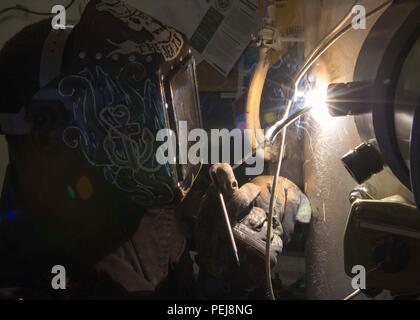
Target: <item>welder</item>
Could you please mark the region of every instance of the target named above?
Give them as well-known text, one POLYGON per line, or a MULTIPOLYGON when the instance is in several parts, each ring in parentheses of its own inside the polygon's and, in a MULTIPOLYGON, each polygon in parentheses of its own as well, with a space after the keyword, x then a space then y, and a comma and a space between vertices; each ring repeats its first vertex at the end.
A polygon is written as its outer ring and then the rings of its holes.
MULTIPOLYGON (((144 13, 118 0, 91 0, 78 23, 72 30, 54 30, 49 19, 27 26, 6 43, 0 53, 1 86, 0 105, 0 127, 8 142, 10 162, 6 174, 0 206, 0 298, 93 299, 227 298, 248 298, 250 292, 264 284, 264 248, 270 185, 270 177, 260 177, 240 187, 230 166, 226 164, 216 164, 209 169, 217 182, 217 187, 188 166, 175 170, 173 165, 161 165, 156 162, 156 151, 159 146, 155 139, 158 130, 174 125, 166 110, 173 99, 167 99, 162 76, 177 70, 181 78, 193 66, 187 38, 173 28, 168 27, 144 13), (241 231, 241 237, 237 237, 240 265, 235 264, 217 195, 219 191, 223 194, 232 227, 241 231), (66 290, 56 290, 51 286, 52 268, 59 265, 66 269, 66 290), (207 192, 190 192, 195 180, 199 180, 207 192), (195 259, 200 271, 194 272, 190 252, 197 252, 195 259)), ((273 264, 279 261, 284 241, 290 239, 296 219, 309 205, 307 199, 293 183, 281 178, 279 192, 289 189, 287 198, 278 195, 279 203, 273 230, 271 258, 273 264)), ((202 125, 199 116, 199 104, 190 99, 170 113, 175 119, 184 114, 192 128, 202 125)), ((172 97, 186 88, 173 80, 170 84, 172 97)), ((189 77, 188 87, 197 90, 196 77, 189 77)))

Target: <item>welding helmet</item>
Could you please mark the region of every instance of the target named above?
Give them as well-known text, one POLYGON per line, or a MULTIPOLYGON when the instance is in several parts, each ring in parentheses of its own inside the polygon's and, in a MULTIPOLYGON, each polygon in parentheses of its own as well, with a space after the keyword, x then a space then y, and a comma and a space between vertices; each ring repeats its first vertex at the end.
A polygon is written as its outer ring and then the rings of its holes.
POLYGON ((182 34, 119 0, 94 0, 89 2, 78 24, 74 28, 58 29, 52 28, 43 47, 40 65, 40 90, 27 100, 22 108, 11 113, 0 113, 1 132, 7 135, 23 135, 29 133, 33 125, 31 115, 41 108, 48 108, 54 116, 51 133, 53 137, 61 140, 67 147, 75 150, 92 166, 101 171, 105 182, 140 205, 150 207, 177 204, 188 191, 200 168, 200 164, 159 164, 156 159, 156 153, 161 143, 156 141, 156 133, 162 129, 170 129, 177 134, 179 121, 187 121, 189 129, 202 128, 194 60, 185 38, 182 34))

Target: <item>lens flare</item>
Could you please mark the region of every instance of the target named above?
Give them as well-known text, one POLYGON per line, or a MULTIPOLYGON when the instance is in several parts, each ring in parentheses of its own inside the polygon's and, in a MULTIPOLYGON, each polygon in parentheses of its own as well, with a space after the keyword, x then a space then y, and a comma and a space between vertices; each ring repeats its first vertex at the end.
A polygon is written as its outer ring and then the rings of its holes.
POLYGON ((93 187, 89 178, 85 176, 83 176, 77 181, 76 185, 76 189, 79 196, 82 200, 87 200, 91 198, 93 194, 93 187))

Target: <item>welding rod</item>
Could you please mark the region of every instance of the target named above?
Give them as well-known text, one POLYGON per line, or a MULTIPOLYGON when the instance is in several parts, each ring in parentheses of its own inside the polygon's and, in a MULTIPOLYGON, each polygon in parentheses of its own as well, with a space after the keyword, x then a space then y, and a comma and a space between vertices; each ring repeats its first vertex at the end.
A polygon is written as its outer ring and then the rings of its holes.
POLYGON ((233 252, 235 256, 235 259, 237 263, 238 267, 240 267, 240 262, 238 254, 238 252, 235 239, 233 233, 232 228, 226 206, 224 198, 222 193, 216 181, 216 177, 212 177, 212 179, 215 186, 217 190, 218 196, 222 209, 225 221, 226 227, 228 231, 229 236, 233 252))
POLYGON ((230 240, 235 257, 235 258, 239 268, 240 267, 240 263, 239 259, 238 252, 235 240, 230 222, 229 218, 224 199, 223 195, 221 191, 218 191, 218 194, 219 198, 223 211, 227 229, 229 234, 230 240))

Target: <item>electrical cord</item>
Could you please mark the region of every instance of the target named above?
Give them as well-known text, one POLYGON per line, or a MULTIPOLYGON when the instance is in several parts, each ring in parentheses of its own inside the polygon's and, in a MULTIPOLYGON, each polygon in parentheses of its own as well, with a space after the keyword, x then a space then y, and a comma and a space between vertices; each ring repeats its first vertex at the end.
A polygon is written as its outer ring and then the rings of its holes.
MULTIPOLYGON (((361 289, 358 289, 354 291, 342 300, 345 300, 343 301, 352 300, 363 292, 361 289)), ((385 262, 385 260, 380 261, 382 262, 377 263, 377 265, 373 268, 367 272, 367 275, 378 270, 385 262)))
MULTIPOLYGON (((10 11, 19 11, 34 15, 44 16, 48 16, 52 15, 52 13, 46 12, 40 12, 29 9, 24 6, 20 4, 18 4, 12 7, 8 7, 0 10, 0 15, 6 13, 10 11)), ((70 0, 69 4, 65 7, 66 10, 72 7, 76 0, 70 0)))
MULTIPOLYGON (((318 45, 309 56, 308 60, 299 71, 294 78, 294 88, 292 96, 287 105, 284 116, 281 122, 286 122, 289 117, 290 110, 293 104, 295 94, 298 86, 303 77, 306 73, 313 65, 332 45, 352 28, 352 23, 344 25, 352 14, 352 9, 342 20, 318 45)), ((267 230, 266 255, 266 279, 268 291, 270 299, 275 300, 276 298, 273 291, 270 255, 271 247, 272 224, 274 208, 274 205, 276 201, 276 193, 278 180, 280 173, 285 150, 285 145, 287 130, 287 125, 283 126, 279 126, 279 130, 277 130, 271 140, 273 143, 277 135, 281 132, 282 134, 282 138, 279 150, 279 158, 271 190, 271 194, 267 230)), ((389 0, 371 11, 366 16, 367 19, 377 13, 384 8, 392 4, 393 0, 389 0)), ((357 4, 358 0, 354 3, 357 4)), ((299 118, 298 116, 295 120, 299 118)))
POLYGON ((311 110, 313 106, 307 106, 304 108, 299 110, 290 116, 286 119, 282 119, 282 120, 276 123, 275 127, 272 127, 266 131, 266 141, 271 144, 275 141, 273 141, 268 140, 272 137, 273 137, 272 132, 273 130, 280 131, 291 124, 297 120, 303 115, 310 111, 311 110))
MULTIPOLYGON (((309 57, 306 64, 300 70, 295 79, 295 86, 299 85, 299 83, 308 70, 313 66, 314 62, 318 60, 320 56, 321 56, 339 39, 350 30, 353 28, 352 24, 350 23, 340 30, 335 31, 334 33, 332 32, 324 38, 321 42, 309 57)), ((371 17, 383 9, 389 6, 394 0, 389 0, 372 10, 366 14, 366 19, 371 17)), ((344 22, 349 19, 347 18, 352 15, 352 11, 350 11, 348 15, 346 15, 344 22)), ((339 24, 334 30, 340 25, 339 24)))
MULTIPOLYGON (((309 62, 313 60, 318 51, 329 42, 330 38, 332 37, 342 29, 345 25, 346 21, 350 19, 352 16, 352 10, 349 10, 349 11, 346 16, 342 18, 338 24, 318 43, 317 47, 315 48, 314 49, 306 59, 306 63, 304 65, 309 62)), ((351 7, 352 8, 358 4, 359 0, 355 0, 351 7)))
MULTIPOLYGON (((276 300, 272 284, 271 275, 271 261, 270 257, 271 245, 271 239, 273 219, 274 204, 276 200, 276 196, 273 196, 276 191, 281 168, 285 150, 285 146, 286 132, 282 130, 282 139, 280 149, 279 147, 278 163, 271 190, 270 205, 268 220, 266 242, 266 256, 265 254, 266 262, 265 260, 266 269, 267 285, 269 296, 272 300, 276 300)), ((289 100, 285 113, 285 117, 287 117, 292 105, 292 100, 289 100)))
POLYGON ((356 290, 352 293, 343 299, 344 301, 345 299, 345 301, 354 299, 355 297, 362 293, 363 292, 359 289, 356 290))

